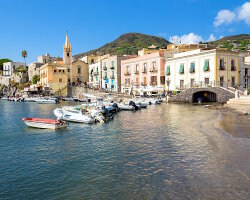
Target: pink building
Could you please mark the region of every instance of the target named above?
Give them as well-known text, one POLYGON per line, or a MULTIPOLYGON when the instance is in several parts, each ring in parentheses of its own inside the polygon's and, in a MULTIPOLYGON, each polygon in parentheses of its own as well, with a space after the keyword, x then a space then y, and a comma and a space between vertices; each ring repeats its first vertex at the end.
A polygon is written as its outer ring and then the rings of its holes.
POLYGON ((159 94, 164 91, 165 83, 165 78, 164 69, 165 61, 164 56, 165 50, 160 50, 154 53, 144 55, 134 58, 121 61, 121 91, 122 93, 138 95, 144 95, 159 94))

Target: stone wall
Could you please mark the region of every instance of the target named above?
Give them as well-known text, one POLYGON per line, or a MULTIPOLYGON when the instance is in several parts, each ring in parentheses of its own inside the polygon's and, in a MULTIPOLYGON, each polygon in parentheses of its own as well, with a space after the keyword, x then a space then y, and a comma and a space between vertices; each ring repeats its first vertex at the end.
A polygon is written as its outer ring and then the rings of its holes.
POLYGON ((192 103, 193 98, 193 94, 197 92, 204 91, 212 92, 216 94, 216 99, 218 103, 224 103, 228 101, 229 99, 234 98, 235 98, 235 96, 234 92, 228 90, 224 88, 218 87, 207 87, 205 88, 190 88, 174 96, 169 98, 169 102, 185 102, 192 103))

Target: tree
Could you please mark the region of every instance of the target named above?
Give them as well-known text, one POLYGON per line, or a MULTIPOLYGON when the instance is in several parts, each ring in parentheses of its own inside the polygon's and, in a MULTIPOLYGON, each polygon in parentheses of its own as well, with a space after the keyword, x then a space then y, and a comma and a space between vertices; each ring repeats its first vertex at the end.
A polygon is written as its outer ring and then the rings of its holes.
POLYGON ((27 52, 28 51, 24 50, 22 52, 22 57, 24 58, 25 64, 25 68, 26 66, 26 64, 27 52))
POLYGON ((38 75, 34 75, 32 79, 32 84, 38 84, 36 83, 40 81, 40 76, 38 75))

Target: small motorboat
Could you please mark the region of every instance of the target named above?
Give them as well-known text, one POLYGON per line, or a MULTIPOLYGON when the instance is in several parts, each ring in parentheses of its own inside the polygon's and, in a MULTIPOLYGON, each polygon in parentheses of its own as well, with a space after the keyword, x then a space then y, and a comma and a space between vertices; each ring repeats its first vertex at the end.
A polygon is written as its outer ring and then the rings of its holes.
POLYGON ((94 123, 94 120, 91 115, 88 112, 84 113, 81 109, 80 111, 76 110, 71 110, 67 108, 56 108, 54 111, 55 116, 63 120, 71 122, 85 123, 89 124, 94 123))
POLYGON ((36 128, 47 129, 55 129, 53 130, 64 128, 66 127, 66 123, 64 121, 60 120, 49 119, 43 118, 22 118, 22 119, 27 126, 36 128))
POLYGON ((41 98, 37 99, 34 101, 40 104, 55 104, 59 103, 59 100, 56 98, 41 98))

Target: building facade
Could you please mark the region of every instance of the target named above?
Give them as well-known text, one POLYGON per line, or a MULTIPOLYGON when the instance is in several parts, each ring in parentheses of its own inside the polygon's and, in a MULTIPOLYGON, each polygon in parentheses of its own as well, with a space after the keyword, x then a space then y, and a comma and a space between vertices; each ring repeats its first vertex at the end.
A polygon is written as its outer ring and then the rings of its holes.
POLYGON ((101 61, 99 61, 93 64, 89 64, 89 86, 90 88, 94 88, 99 89, 101 86, 101 61))
POLYGON ((33 78, 35 75, 40 76, 40 68, 43 64, 44 63, 34 62, 28 65, 28 73, 29 81, 31 81, 32 83, 33 78))
POLYGON ((165 87, 165 76, 164 72, 165 58, 164 56, 166 51, 162 50, 157 51, 157 52, 144 55, 144 54, 138 57, 130 59, 124 60, 121 63, 121 87, 122 93, 138 95, 146 95, 162 93, 165 87))
POLYGON ((14 72, 15 70, 22 66, 23 68, 25 65, 25 63, 21 62, 5 62, 7 63, 3 63, 3 76, 11 76, 14 72))
POLYGON ((111 91, 112 92, 121 92, 121 61, 124 60, 135 57, 136 56, 124 56, 116 55, 110 56, 108 55, 107 57, 101 60, 101 64, 102 68, 101 73, 101 78, 102 82, 101 86, 103 90, 111 91))
POLYGON ((89 80, 89 69, 88 64, 80 60, 77 60, 73 61, 72 58, 72 48, 70 44, 68 39, 68 35, 66 35, 66 39, 63 50, 63 60, 57 60, 53 62, 44 64, 40 69, 40 83, 43 88, 52 91, 53 93, 57 93, 65 95, 67 94, 67 87, 70 83, 70 85, 80 84, 84 84, 86 85, 89 80))
POLYGON ((165 79, 166 83, 165 87, 166 91, 172 91, 181 90, 192 87, 204 87, 202 86, 211 87, 217 86, 226 87, 230 87, 239 88, 239 78, 240 60, 239 53, 235 52, 228 51, 223 49, 217 49, 207 50, 197 49, 191 51, 179 53, 174 54, 173 58, 167 58, 165 61, 165 71, 166 77, 165 79))

